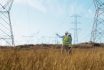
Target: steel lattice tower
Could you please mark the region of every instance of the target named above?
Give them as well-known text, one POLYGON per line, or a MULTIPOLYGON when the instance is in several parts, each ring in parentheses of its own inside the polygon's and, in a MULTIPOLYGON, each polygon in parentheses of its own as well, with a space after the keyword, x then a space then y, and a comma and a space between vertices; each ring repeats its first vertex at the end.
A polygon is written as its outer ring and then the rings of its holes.
POLYGON ((78 29, 79 31, 78 24, 79 24, 78 19, 80 16, 76 14, 72 16, 70 16, 74 18, 74 23, 73 21, 74 25, 74 44, 77 44, 78 42, 78 29))
POLYGON ((0 0, 0 45, 3 44, 3 45, 7 45, 11 46, 12 45, 13 47, 14 43, 14 39, 12 27, 10 15, 10 11, 13 3, 13 0, 0 0))
POLYGON ((104 41, 104 0, 93 0, 94 2, 94 6, 95 4, 96 11, 94 19, 94 22, 92 30, 91 41, 97 43, 103 43, 104 41))

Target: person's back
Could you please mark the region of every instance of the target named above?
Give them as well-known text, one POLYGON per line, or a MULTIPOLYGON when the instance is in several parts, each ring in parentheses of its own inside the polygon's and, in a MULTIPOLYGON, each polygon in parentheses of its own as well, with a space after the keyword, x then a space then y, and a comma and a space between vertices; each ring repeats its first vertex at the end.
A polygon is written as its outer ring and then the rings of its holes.
POLYGON ((70 42, 70 37, 65 35, 63 38, 63 46, 69 46, 70 42))
POLYGON ((63 49, 66 49, 64 50, 69 51, 70 47, 71 49, 72 39, 71 34, 67 33, 63 36, 63 49))
POLYGON ((71 33, 70 35, 67 31, 64 36, 61 36, 57 34, 58 37, 62 38, 63 45, 62 50, 66 49, 64 50, 68 51, 71 47, 70 45, 72 44, 72 40, 71 33))

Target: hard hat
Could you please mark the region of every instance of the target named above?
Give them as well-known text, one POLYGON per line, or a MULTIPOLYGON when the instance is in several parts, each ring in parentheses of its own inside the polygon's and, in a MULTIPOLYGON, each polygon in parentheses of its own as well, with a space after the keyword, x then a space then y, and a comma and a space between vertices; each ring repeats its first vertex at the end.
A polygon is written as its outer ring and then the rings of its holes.
POLYGON ((72 34, 68 32, 67 32, 64 33, 70 35, 72 34))
POLYGON ((65 32, 65 34, 70 34, 67 32, 65 32))

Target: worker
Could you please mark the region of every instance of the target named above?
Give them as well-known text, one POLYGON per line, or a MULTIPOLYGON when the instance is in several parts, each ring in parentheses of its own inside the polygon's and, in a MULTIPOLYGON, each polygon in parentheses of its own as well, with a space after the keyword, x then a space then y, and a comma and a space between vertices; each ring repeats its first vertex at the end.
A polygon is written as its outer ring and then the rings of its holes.
POLYGON ((62 50, 66 49, 64 50, 69 51, 71 49, 72 39, 71 33, 66 32, 64 36, 60 36, 59 34, 55 34, 60 38, 62 38, 63 46, 62 45, 62 50))

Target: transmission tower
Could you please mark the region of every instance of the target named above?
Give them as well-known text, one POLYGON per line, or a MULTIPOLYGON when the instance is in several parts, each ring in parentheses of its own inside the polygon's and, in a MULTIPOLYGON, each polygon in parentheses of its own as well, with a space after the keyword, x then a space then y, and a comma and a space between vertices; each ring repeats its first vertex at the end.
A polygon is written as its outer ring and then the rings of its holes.
POLYGON ((77 14, 72 16, 74 19, 74 44, 77 44, 78 42, 78 28, 79 30, 78 25, 78 19, 80 16, 79 17, 77 14))
POLYGON ((14 39, 12 27, 11 21, 10 12, 13 2, 13 0, 0 0, 0 44, 12 46, 14 45, 14 39))
POLYGON ((94 18, 94 22, 92 30, 91 39, 92 42, 100 43, 104 43, 104 0, 93 0, 96 10, 95 17, 94 18))

